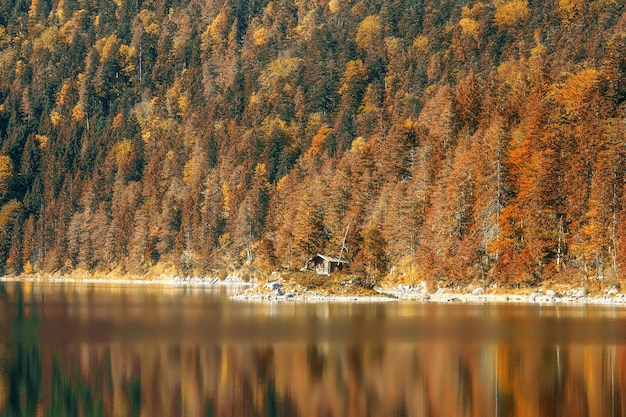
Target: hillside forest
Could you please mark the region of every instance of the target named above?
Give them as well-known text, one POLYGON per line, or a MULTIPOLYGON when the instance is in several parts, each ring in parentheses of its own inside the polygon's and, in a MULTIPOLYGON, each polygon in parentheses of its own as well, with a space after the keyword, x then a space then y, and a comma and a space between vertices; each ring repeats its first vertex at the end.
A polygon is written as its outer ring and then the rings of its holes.
POLYGON ((220 275, 245 268, 261 272, 300 267, 314 253, 338 254, 344 238, 351 269, 369 276, 457 283, 478 281, 509 286, 539 285, 548 279, 572 284, 588 278, 618 285, 626 273, 626 5, 619 0, 145 0, 4 0, 0 5, 0 273, 14 275, 76 272, 138 274, 165 272, 186 275, 220 275))

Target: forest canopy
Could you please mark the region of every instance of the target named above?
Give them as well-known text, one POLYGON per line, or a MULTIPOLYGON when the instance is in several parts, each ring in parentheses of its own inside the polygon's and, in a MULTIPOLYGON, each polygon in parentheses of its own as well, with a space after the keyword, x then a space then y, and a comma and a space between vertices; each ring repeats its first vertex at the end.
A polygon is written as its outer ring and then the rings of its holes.
POLYGON ((299 267, 314 253, 339 253, 347 229, 345 248, 354 268, 382 278, 386 275, 453 282, 479 280, 507 285, 535 285, 551 278, 573 283, 587 277, 619 282, 626 269, 625 149, 626 141, 626 6, 620 0, 496 0, 483 2, 467 0, 275 0, 4 0, 0 6, 0 268, 4 274, 68 272, 76 270, 143 274, 157 267, 188 275, 215 275, 250 265, 264 271, 299 267))

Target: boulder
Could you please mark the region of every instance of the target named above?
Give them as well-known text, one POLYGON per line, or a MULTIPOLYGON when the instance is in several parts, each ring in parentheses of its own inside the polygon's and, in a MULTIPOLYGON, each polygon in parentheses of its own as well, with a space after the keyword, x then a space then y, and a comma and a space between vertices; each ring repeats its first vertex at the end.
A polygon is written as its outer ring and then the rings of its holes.
POLYGON ((587 290, 583 287, 581 287, 576 290, 575 291, 574 296, 580 298, 587 296, 587 290))
POLYGON ((281 296, 283 295, 282 287, 281 283, 277 281, 273 281, 273 282, 266 283, 264 287, 269 290, 274 292, 276 295, 281 296))

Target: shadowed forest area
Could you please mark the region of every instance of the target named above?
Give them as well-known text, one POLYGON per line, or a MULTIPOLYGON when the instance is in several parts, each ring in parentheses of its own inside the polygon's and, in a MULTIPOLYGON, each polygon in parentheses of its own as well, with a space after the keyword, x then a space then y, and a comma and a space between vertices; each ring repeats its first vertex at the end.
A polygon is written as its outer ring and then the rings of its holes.
POLYGON ((384 1, 362 0, 4 0, 0 6, 0 265, 4 274, 95 272, 100 273, 140 274, 165 272, 188 275, 220 275, 248 266, 265 273, 282 268, 299 268, 314 253, 339 253, 347 227, 346 247, 353 271, 400 280, 419 279, 457 283, 473 280, 510 286, 535 285, 547 280, 573 284, 587 277, 618 285, 626 265, 625 152, 626 114, 626 7, 621 0, 404 0, 384 1))

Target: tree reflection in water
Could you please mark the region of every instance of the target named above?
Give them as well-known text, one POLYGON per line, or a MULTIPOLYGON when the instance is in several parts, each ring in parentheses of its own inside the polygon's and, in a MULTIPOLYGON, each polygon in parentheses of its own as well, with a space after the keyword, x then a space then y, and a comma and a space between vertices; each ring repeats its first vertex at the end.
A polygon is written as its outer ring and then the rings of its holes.
POLYGON ((267 315, 254 308, 227 303, 203 293, 186 297, 174 292, 172 296, 150 290, 107 293, 100 290, 48 289, 6 283, 0 290, 0 326, 4 329, 0 343, 0 416, 156 416, 160 415, 211 416, 569 416, 626 416, 622 393, 626 391, 626 351, 623 334, 619 331, 608 339, 602 336, 616 327, 611 311, 597 320, 592 311, 573 318, 556 317, 565 328, 576 327, 583 338, 549 337, 550 329, 556 331, 555 323, 536 315, 529 317, 514 306, 497 307, 484 314, 483 310, 459 310, 450 315, 440 308, 434 313, 408 306, 414 314, 399 314, 399 304, 374 307, 332 307, 267 315), (446 329, 440 333, 424 334, 426 327, 415 324, 421 321, 460 320, 464 326, 475 311, 480 311, 479 321, 486 326, 514 329, 509 333, 498 329, 499 337, 483 333, 469 338, 446 334, 459 326, 437 325, 446 329), (161 318, 161 331, 149 318, 138 320, 143 314, 165 309, 174 321, 161 318), (520 321, 536 321, 529 326, 539 337, 529 337, 520 321), (290 334, 273 333, 269 324, 277 322, 290 334), (238 324, 247 331, 248 336, 224 330, 238 324), (597 333, 586 327, 603 325, 597 333), (187 297, 181 310, 178 298, 187 297))

